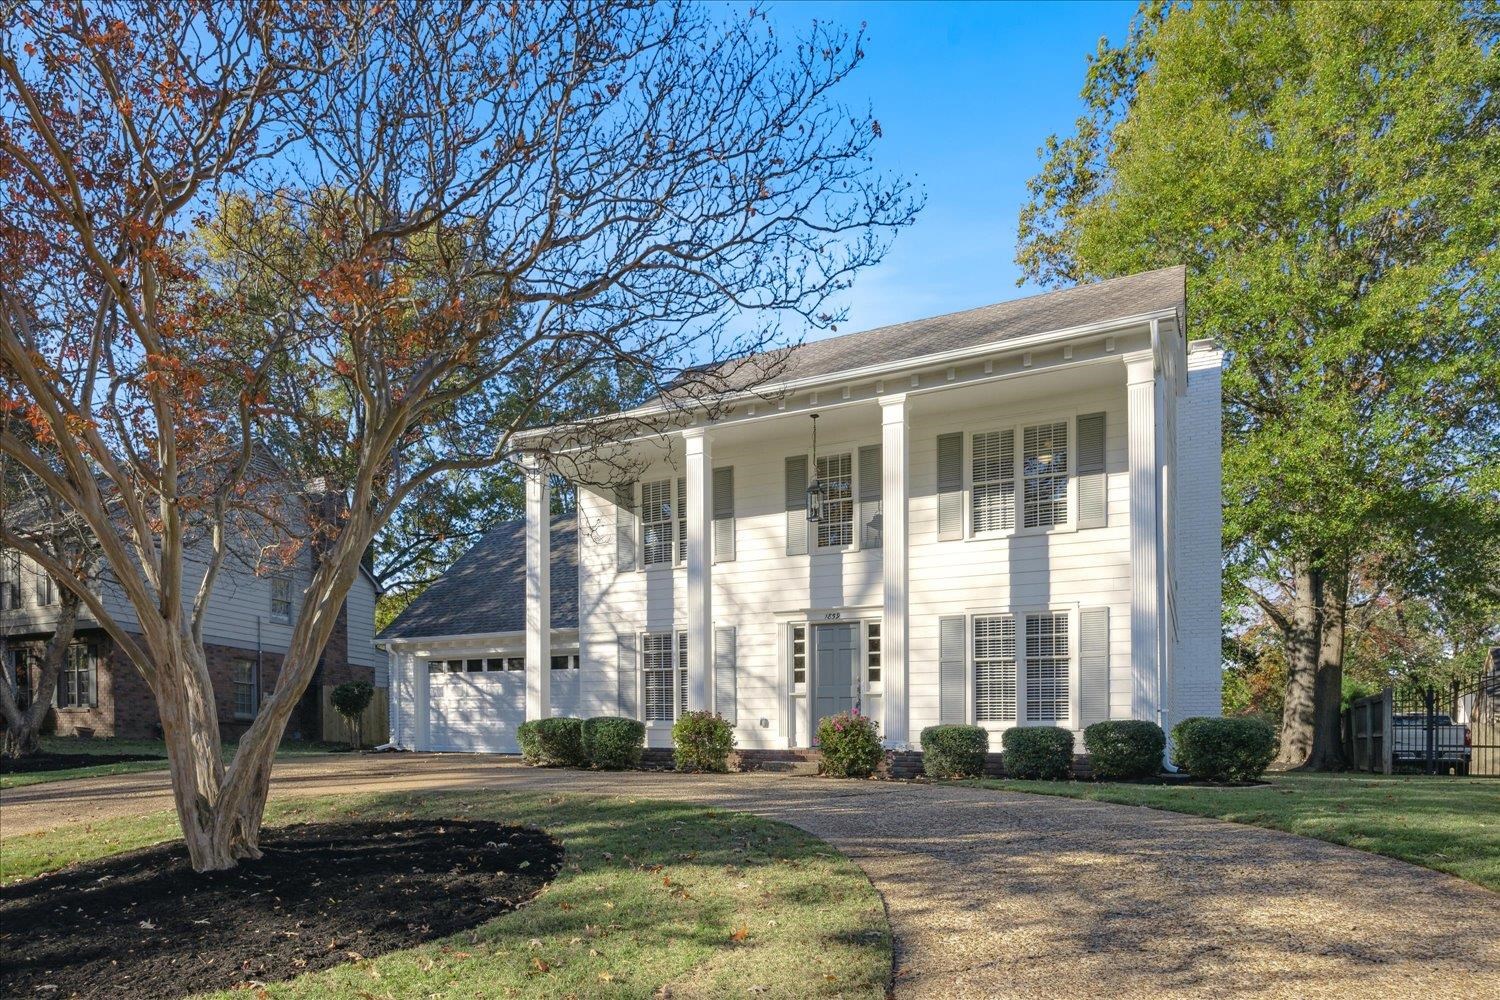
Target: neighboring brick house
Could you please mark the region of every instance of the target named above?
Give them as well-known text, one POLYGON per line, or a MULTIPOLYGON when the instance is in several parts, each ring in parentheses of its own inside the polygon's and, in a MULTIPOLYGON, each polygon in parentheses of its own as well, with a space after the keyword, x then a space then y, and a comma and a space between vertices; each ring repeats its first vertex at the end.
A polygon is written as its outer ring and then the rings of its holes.
MULTIPOLYGON (((226 561, 206 611, 204 629, 205 645, 224 738, 235 739, 247 729, 263 697, 273 690, 299 604, 298 596, 311 575, 311 560, 305 558, 282 571, 261 575, 226 561)), ((46 729, 57 734, 151 738, 160 734, 155 701, 143 677, 101 627, 83 612, 58 685, 54 711, 46 729)), ((27 699, 35 681, 35 660, 54 630, 59 606, 53 581, 16 553, 0 551, 0 649, 7 678, 17 678, 20 696, 27 699)), ((384 657, 373 648, 376 585, 368 574, 361 573, 344 604, 313 682, 288 727, 289 737, 315 739, 322 734, 321 689, 359 678, 384 686, 384 657)), ((105 583, 102 596, 118 621, 127 625, 135 618, 118 590, 105 583)))

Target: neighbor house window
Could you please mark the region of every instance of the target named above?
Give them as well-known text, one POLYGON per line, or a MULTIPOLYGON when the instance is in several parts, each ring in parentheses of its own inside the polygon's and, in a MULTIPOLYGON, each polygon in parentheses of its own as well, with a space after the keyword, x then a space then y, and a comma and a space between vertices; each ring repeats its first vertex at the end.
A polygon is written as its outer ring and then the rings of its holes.
POLYGON ((5 672, 4 682, 13 685, 17 709, 26 710, 31 704, 31 657, 28 651, 21 649, 9 649, 6 654, 3 665, 5 672))
POLYGON ((671 491, 671 479, 642 484, 643 561, 646 566, 661 565, 670 565, 674 557, 674 536, 675 524, 671 491))
POLYGON ((853 524, 852 457, 850 453, 821 456, 817 460, 816 476, 823 488, 818 526, 818 547, 848 547, 853 541, 853 524))
POLYGON ((973 434, 972 439, 971 470, 972 474, 971 517, 973 532, 1012 530, 1015 524, 1015 482, 1014 429, 973 434))
POLYGON ((39 568, 35 578, 35 595, 37 606, 46 607, 56 603, 56 588, 52 576, 39 568))
POLYGON ((1068 421, 1026 426, 1023 432, 1024 527, 1031 528, 1066 524, 1068 518, 1068 421))
POLYGON ((255 717, 259 706, 258 667, 254 660, 246 658, 237 658, 231 662, 234 699, 234 714, 237 719, 250 719, 255 717))
POLYGON ((1025 696, 1027 721, 1054 722, 1067 720, 1069 716, 1070 643, 1068 614, 1063 613, 1032 613, 1025 617, 1025 696))
POLYGON ((870 684, 880 683, 881 679, 882 652, 881 633, 881 622, 875 621, 866 624, 866 645, 867 679, 870 684))
POLYGON ((805 684, 807 677, 807 627, 801 625, 792 627, 792 672, 794 684, 805 684))
POLYGON ((270 602, 270 617, 273 622, 284 623, 290 623, 292 614, 292 605, 293 595, 292 578, 290 574, 278 574, 271 577, 270 584, 271 597, 270 602))
POLYGON ((57 696, 58 708, 97 708, 97 649, 92 644, 78 643, 70 645, 60 678, 57 696))
POLYGON ((20 574, 20 554, 12 551, 0 551, 0 610, 18 609, 22 606, 20 574))
POLYGON ((976 616, 973 620, 973 658, 975 677, 975 719, 980 722, 1016 722, 1016 632, 1015 619, 1008 615, 995 616, 976 616))

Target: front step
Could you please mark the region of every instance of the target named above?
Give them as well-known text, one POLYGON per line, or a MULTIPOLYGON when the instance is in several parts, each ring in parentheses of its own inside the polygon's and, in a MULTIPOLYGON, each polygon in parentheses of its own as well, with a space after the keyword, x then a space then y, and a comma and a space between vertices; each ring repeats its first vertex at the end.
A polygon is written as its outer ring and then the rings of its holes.
MULTIPOLYGON (((765 773, 771 773, 795 776, 805 776, 816 777, 820 772, 820 764, 815 761, 795 761, 771 760, 762 762, 753 769, 765 773)), ((751 770, 742 763, 741 770, 751 770)))

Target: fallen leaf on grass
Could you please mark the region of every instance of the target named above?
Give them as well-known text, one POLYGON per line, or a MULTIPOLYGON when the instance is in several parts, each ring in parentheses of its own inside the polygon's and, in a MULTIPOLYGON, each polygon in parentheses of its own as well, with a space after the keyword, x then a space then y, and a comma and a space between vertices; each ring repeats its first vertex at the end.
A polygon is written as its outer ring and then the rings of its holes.
POLYGON ((737 942, 742 942, 748 937, 748 926, 743 924, 730 933, 730 940, 737 942))
POLYGON ((551 971, 551 965, 539 957, 532 957, 532 965, 539 973, 546 973, 551 971))

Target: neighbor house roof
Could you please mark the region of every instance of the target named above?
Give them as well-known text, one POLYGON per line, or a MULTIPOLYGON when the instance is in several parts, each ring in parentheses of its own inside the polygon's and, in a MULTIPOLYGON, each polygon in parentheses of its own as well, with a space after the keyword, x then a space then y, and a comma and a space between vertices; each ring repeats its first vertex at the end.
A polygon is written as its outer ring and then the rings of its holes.
MULTIPOLYGON (((491 529, 378 635, 377 640, 517 632, 525 629, 526 566, 524 521, 508 521, 491 529)), ((577 539, 575 514, 554 516, 551 531, 551 621, 554 629, 577 628, 578 615, 577 539)))
POLYGON ((1184 308, 1186 268, 1176 266, 1025 297, 1005 302, 811 342, 793 349, 787 359, 784 378, 796 380, 903 361, 1097 322, 1184 308))

